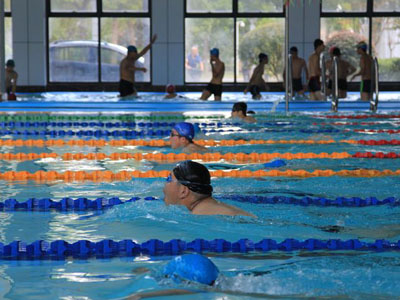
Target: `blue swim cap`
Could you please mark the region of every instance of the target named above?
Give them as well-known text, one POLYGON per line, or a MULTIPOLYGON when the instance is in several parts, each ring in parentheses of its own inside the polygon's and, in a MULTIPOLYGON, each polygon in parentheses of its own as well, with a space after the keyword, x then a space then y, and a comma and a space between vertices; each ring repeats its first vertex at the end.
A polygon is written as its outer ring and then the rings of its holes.
POLYGON ((219 57, 219 49, 218 48, 214 48, 210 50, 210 55, 212 55, 218 57, 219 57))
POLYGON ((266 163, 265 162, 264 167, 269 168, 278 168, 286 165, 286 164, 285 160, 278 159, 276 160, 275 160, 271 162, 266 163))
POLYGON ((166 265, 163 271, 164 275, 170 276, 174 279, 183 279, 197 282, 208 285, 212 285, 217 278, 219 273, 218 269, 212 261, 206 257, 198 254, 185 254, 187 255, 177 256, 166 265))
POLYGON ((361 42, 357 44, 357 48, 361 48, 362 50, 366 52, 368 48, 367 44, 365 42, 361 42))
POLYGON ((173 127, 178 133, 180 135, 187 138, 187 139, 191 141, 194 137, 195 136, 195 132, 193 124, 186 122, 181 122, 179 123, 178 123, 173 127))
POLYGON ((131 45, 130 44, 127 48, 129 54, 129 52, 133 52, 137 53, 137 48, 135 46, 131 45))

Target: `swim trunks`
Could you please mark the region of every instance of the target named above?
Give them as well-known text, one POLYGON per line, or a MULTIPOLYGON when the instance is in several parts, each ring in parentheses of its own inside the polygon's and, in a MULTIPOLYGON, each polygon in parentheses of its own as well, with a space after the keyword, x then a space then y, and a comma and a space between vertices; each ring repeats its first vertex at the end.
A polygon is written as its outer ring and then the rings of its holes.
POLYGON ((206 90, 207 90, 212 94, 214 94, 214 96, 221 96, 222 94, 222 85, 218 84, 215 84, 209 83, 206 88, 206 90))
POLYGON ((133 83, 128 81, 124 80, 121 79, 119 83, 119 87, 120 97, 124 97, 136 93, 136 90, 133 83))
MULTIPOLYGON (((347 83, 346 79, 338 79, 338 86, 339 90, 347 90, 347 83)), ((328 83, 328 89, 333 89, 333 84, 332 80, 329 80, 328 83)))
POLYGON ((371 85, 371 80, 362 80, 361 82, 360 91, 366 93, 370 93, 372 92, 371 85))
POLYGON ((256 85, 251 85, 249 89, 250 92, 253 98, 260 95, 260 87, 256 85))
POLYGON ((303 90, 303 86, 302 83, 301 78, 297 79, 292 79, 292 83, 293 91, 297 92, 303 90))
POLYGON ((320 91, 321 89, 321 85, 320 80, 318 76, 313 76, 315 77, 311 77, 308 84, 309 90, 312 92, 320 91))

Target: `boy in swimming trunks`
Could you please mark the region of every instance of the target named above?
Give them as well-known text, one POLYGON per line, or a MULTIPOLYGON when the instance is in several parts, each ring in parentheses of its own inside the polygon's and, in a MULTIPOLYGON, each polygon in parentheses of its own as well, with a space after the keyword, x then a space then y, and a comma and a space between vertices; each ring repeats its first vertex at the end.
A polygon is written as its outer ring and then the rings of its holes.
POLYGON ((249 90, 252 95, 252 99, 257 100, 259 100, 261 97, 260 91, 263 90, 267 89, 267 87, 266 83, 263 78, 264 68, 267 63, 268 65, 268 55, 264 53, 260 53, 258 57, 259 59, 259 63, 257 67, 255 68, 251 77, 248 85, 244 91, 244 95, 245 93, 246 95, 249 90))
POLYGON ((164 201, 166 205, 184 205, 192 214, 201 215, 225 215, 234 216, 238 215, 254 217, 254 215, 236 207, 222 203, 214 199, 212 196, 213 187, 211 185, 211 178, 208 169, 203 165, 199 163, 188 160, 179 163, 172 171, 168 177, 163 190, 164 194, 164 201))
POLYGON ((361 100, 367 101, 372 99, 372 90, 371 85, 372 71, 373 57, 367 53, 368 45, 364 42, 360 42, 357 46, 357 52, 360 56, 360 71, 353 75, 351 79, 352 80, 357 76, 361 76, 361 89, 360 87, 361 100))
POLYGON ((182 148, 182 152, 187 153, 195 153, 204 152, 208 149, 204 147, 195 143, 194 143, 193 139, 195 135, 195 132, 193 124, 186 122, 180 122, 175 125, 171 131, 170 140, 171 148, 174 149, 182 148))
POLYGON ((136 46, 131 45, 127 47, 128 52, 126 57, 121 61, 120 66, 120 78, 119 87, 120 97, 133 96, 137 96, 137 92, 135 88, 135 71, 141 71, 145 72, 148 70, 145 68, 139 68, 135 66, 135 62, 141 57, 146 54, 156 40, 158 35, 154 35, 151 40, 150 44, 147 45, 142 51, 138 53, 136 46))
POLYGON ((231 114, 232 118, 238 118, 247 123, 256 123, 256 119, 254 117, 250 116, 247 115, 247 104, 244 102, 238 102, 233 105, 233 106, 231 114))
POLYGON ((323 97, 321 93, 321 85, 320 78, 321 74, 320 61, 320 56, 322 52, 323 52, 325 48, 324 43, 321 39, 316 39, 314 42, 314 46, 315 52, 309 57, 308 66, 308 70, 310 78, 309 79, 308 87, 310 91, 310 100, 323 100, 323 97))
POLYGON ((210 61, 212 73, 212 77, 211 81, 203 92, 200 98, 202 100, 207 100, 214 93, 214 101, 221 101, 222 89, 222 82, 225 70, 225 65, 219 58, 219 48, 214 48, 210 50, 210 61))
MULTIPOLYGON (((294 94, 296 93, 302 96, 304 96, 305 89, 304 88, 302 82, 302 74, 303 70, 304 70, 306 74, 306 78, 307 82, 309 80, 309 76, 307 67, 306 63, 304 59, 298 56, 298 51, 297 47, 291 47, 290 49, 290 53, 292 56, 292 85, 294 94)), ((285 81, 285 73, 284 71, 283 77, 285 81)))
POLYGON ((341 58, 341 50, 337 47, 335 47, 330 51, 332 55, 332 59, 327 62, 327 69, 329 72, 329 76, 330 78, 328 82, 327 95, 331 94, 333 86, 334 66, 333 61, 334 57, 338 57, 338 80, 339 98, 347 98, 347 77, 352 74, 356 71, 355 67, 346 61, 341 58))

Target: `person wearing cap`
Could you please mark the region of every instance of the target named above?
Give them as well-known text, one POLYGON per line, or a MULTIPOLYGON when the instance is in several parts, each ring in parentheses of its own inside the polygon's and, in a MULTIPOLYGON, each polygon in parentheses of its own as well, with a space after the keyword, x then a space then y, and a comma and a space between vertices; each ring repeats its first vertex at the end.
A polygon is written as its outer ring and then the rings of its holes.
POLYGON ((320 56, 322 52, 323 52, 325 48, 324 43, 321 39, 316 39, 314 42, 314 46, 315 52, 309 57, 308 66, 309 78, 308 87, 310 91, 310 100, 323 100, 323 97, 321 93, 321 83, 320 78, 321 74, 320 61, 320 56))
MULTIPOLYGON (((7 95, 7 100, 16 100, 16 96, 15 96, 18 74, 14 69, 15 68, 15 64, 14 60, 10 59, 6 61, 5 76, 5 87, 7 95)), ((1 98, 1 93, 0 95, 0 100, 1 98)))
POLYGON ((219 48, 214 48, 210 50, 210 61, 212 73, 212 78, 210 82, 204 90, 200 98, 202 100, 207 100, 214 93, 214 101, 221 101, 222 91, 222 82, 225 70, 225 64, 220 60, 219 55, 219 48))
POLYGON ((365 42, 361 42, 357 44, 357 52, 360 56, 360 70, 352 76, 351 81, 357 76, 361 76, 361 86, 360 88, 361 100, 367 101, 372 99, 372 91, 371 86, 372 70, 373 60, 372 56, 367 53, 368 46, 365 42))
POLYGON ((166 95, 163 97, 166 99, 172 99, 177 97, 178 96, 176 92, 175 86, 171 84, 168 84, 166 87, 166 95))
POLYGON ((350 63, 346 61, 341 58, 341 50, 337 47, 332 47, 329 51, 331 55, 331 59, 327 62, 326 67, 329 73, 329 79, 327 89, 327 95, 331 95, 333 84, 334 69, 333 71, 334 66, 333 61, 336 56, 338 60, 338 84, 339 98, 347 98, 347 77, 352 74, 356 71, 355 67, 350 64, 350 63))
POLYGON ((170 137, 171 149, 177 149, 182 148, 182 152, 187 153, 195 153, 204 152, 208 149, 204 147, 193 142, 195 134, 195 130, 193 124, 186 122, 180 122, 173 127, 171 131, 170 137))
POLYGON ((247 104, 244 102, 238 102, 233 105, 231 115, 232 118, 238 118, 245 122, 246 123, 256 123, 256 119, 254 117, 250 116, 247 115, 247 104))
POLYGON ((260 53, 258 57, 259 59, 259 63, 256 68, 255 68, 248 84, 244 91, 244 95, 245 93, 246 95, 249 90, 252 95, 252 99, 257 100, 261 98, 260 90, 268 90, 267 85, 263 77, 265 65, 268 64, 268 55, 264 53, 260 53))
MULTIPOLYGON (((304 95, 305 89, 302 82, 302 77, 303 69, 305 72, 307 82, 309 80, 309 76, 306 61, 302 58, 298 56, 298 48, 294 46, 290 48, 290 53, 292 56, 292 85, 294 94, 296 93, 303 97, 306 95, 304 95)), ((285 85, 286 74, 284 70, 283 77, 284 83, 285 85)))
POLYGON ((254 215, 237 207, 225 204, 216 200, 212 197, 213 188, 211 184, 211 179, 209 171, 204 165, 190 160, 179 162, 168 176, 163 190, 164 196, 164 201, 166 205, 184 205, 192 214, 201 215, 224 215, 235 216, 237 215, 255 217, 254 215))
POLYGON ((137 48, 131 44, 127 48, 127 56, 121 61, 120 66, 120 78, 119 87, 120 97, 133 96, 137 96, 137 92, 135 88, 135 71, 141 71, 145 72, 148 70, 145 68, 139 68, 135 66, 135 62, 141 57, 147 53, 151 46, 157 39, 157 35, 154 35, 151 40, 151 41, 142 51, 138 53, 137 48))

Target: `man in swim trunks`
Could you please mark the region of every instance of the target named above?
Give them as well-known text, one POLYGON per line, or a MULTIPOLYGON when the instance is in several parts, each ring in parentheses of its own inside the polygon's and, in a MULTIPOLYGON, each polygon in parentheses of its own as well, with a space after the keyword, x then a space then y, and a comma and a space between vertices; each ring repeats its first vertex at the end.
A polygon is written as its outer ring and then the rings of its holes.
POLYGON ((252 99, 257 100, 259 100, 261 97, 260 91, 265 89, 266 91, 267 87, 266 83, 263 78, 264 68, 267 63, 268 65, 268 55, 264 53, 260 53, 258 57, 259 59, 259 63, 257 67, 255 68, 251 77, 248 85, 244 91, 244 95, 245 93, 246 95, 249 90, 252 95, 252 99))
POLYGON ((147 45, 142 51, 138 53, 136 46, 131 45, 127 47, 128 52, 126 57, 121 61, 120 66, 120 78, 119 87, 120 97, 133 96, 137 96, 137 92, 134 86, 135 82, 135 71, 141 71, 145 72, 148 70, 145 68, 139 68, 135 66, 135 62, 141 57, 147 53, 151 46, 157 39, 157 35, 154 35, 151 40, 150 44, 147 45))
POLYGON ((164 202, 168 205, 184 205, 192 214, 201 215, 225 215, 234 216, 238 215, 255 217, 254 215, 238 208, 215 200, 212 196, 213 187, 211 185, 211 180, 209 171, 205 166, 199 163, 188 160, 177 164, 168 177, 163 190, 164 194, 164 202))
MULTIPOLYGON (((302 96, 304 96, 305 89, 304 88, 302 82, 302 74, 303 70, 305 71, 306 75, 306 79, 308 82, 309 78, 308 71, 306 63, 304 59, 298 56, 298 51, 297 47, 291 47, 290 49, 290 53, 292 56, 292 85, 294 94, 297 93, 302 96)), ((285 73, 284 71, 283 77, 285 81, 285 73)))
POLYGON ((309 57, 308 66, 308 70, 310 78, 309 79, 308 87, 310 91, 310 100, 323 100, 323 97, 321 93, 321 85, 320 78, 321 74, 320 61, 320 54, 324 51, 325 47, 323 41, 320 39, 316 39, 314 42, 314 46, 315 52, 309 57))
POLYGON ((364 42, 360 42, 357 46, 357 52, 360 56, 360 71, 353 75, 351 79, 352 80, 357 76, 361 76, 361 86, 360 90, 361 96, 361 100, 367 101, 372 99, 372 91, 371 87, 372 69, 373 60, 372 56, 367 53, 368 45, 364 42))
POLYGON ((356 71, 355 67, 346 61, 341 58, 341 50, 337 47, 335 47, 330 51, 332 55, 332 59, 328 61, 326 66, 329 73, 330 78, 328 82, 327 95, 331 94, 333 86, 334 66, 333 61, 334 57, 338 57, 338 80, 339 98, 347 98, 347 77, 352 74, 356 71))
POLYGON ((255 118, 251 116, 247 116, 247 104, 244 102, 238 102, 233 105, 231 114, 232 118, 238 118, 247 123, 256 123, 256 119, 255 118))
POLYGON ((225 65, 219 58, 219 49, 214 48, 210 50, 210 61, 212 73, 212 77, 211 81, 203 92, 200 99, 203 100, 207 100, 214 93, 214 101, 221 101, 222 89, 222 82, 225 70, 225 65))
MULTIPOLYGON (((10 59, 6 61, 5 78, 5 87, 7 95, 7 100, 16 100, 15 91, 16 93, 16 86, 18 77, 18 73, 14 70, 15 66, 15 64, 14 60, 10 59)), ((1 92, 0 95, 0 101, 2 100, 1 95, 2 97, 1 92)))
POLYGON ((180 122, 175 125, 171 131, 170 138, 171 148, 174 149, 182 148, 182 152, 187 153, 193 153, 206 152, 207 148, 204 147, 193 142, 193 139, 195 135, 195 132, 193 124, 186 122, 180 122))

